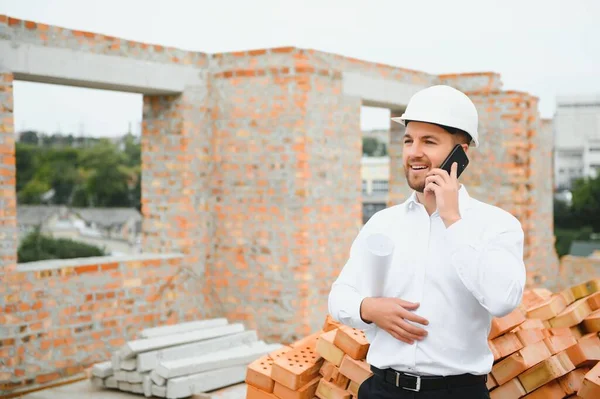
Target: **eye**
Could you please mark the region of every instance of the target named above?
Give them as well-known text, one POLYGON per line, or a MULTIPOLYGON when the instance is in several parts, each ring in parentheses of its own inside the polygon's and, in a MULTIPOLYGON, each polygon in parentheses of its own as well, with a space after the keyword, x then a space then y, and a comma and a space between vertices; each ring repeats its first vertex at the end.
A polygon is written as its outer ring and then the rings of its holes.
POLYGON ((427 139, 426 144, 436 144, 434 141, 428 140, 427 139))

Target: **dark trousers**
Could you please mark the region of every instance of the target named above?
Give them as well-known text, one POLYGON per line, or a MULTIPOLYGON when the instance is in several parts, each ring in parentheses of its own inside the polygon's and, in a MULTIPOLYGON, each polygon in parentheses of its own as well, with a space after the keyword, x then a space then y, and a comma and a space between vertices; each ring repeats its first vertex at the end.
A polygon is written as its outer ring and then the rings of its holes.
POLYGON ((416 392, 397 387, 385 381, 378 375, 373 375, 363 382, 359 387, 357 399, 451 399, 490 399, 490 394, 485 383, 478 383, 474 385, 416 392))

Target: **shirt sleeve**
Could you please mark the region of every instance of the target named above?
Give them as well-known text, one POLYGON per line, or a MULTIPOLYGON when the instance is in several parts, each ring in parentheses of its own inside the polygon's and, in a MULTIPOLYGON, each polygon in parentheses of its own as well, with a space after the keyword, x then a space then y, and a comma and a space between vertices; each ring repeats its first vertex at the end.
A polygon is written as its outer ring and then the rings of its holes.
POLYGON ((513 311, 521 302, 525 286, 526 274, 523 258, 524 235, 520 222, 514 217, 508 215, 504 218, 493 218, 490 223, 493 227, 493 233, 483 233, 467 219, 461 219, 453 224, 446 230, 451 249, 451 263, 465 287, 471 292, 481 305, 495 317, 501 317, 513 311))
POLYGON ((358 283, 364 270, 361 266, 360 260, 362 256, 363 241, 368 233, 373 230, 376 223, 376 214, 365 224, 353 242, 351 247, 349 256, 339 275, 332 285, 328 300, 328 309, 329 313, 334 320, 354 328, 367 331, 376 328, 375 323, 367 323, 361 318, 360 311, 361 304, 366 296, 360 292, 360 284, 358 283))

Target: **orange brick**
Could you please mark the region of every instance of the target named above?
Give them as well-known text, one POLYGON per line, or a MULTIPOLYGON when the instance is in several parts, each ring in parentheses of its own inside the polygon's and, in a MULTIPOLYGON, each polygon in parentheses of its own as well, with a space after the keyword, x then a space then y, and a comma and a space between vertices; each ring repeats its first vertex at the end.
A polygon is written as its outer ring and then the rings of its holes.
POLYGON ((328 381, 331 381, 331 378, 336 368, 333 364, 325 360, 322 365, 319 371, 319 373, 322 377, 328 381))
POLYGON ((547 346, 553 355, 554 355, 577 343, 577 340, 572 336, 566 335, 561 336, 553 336, 545 338, 544 341, 547 346))
POLYGON ((311 381, 299 389, 297 390, 292 390, 278 383, 275 383, 273 392, 275 396, 281 399, 312 399, 315 395, 318 384, 320 380, 320 376, 317 376, 311 381))
POLYGON ((316 392, 316 396, 321 399, 351 399, 351 393, 334 385, 333 383, 322 380, 320 380, 316 392))
POLYGON ((577 300, 566 308, 557 316, 549 320, 552 327, 571 327, 576 325, 580 323, 586 317, 592 312, 585 298, 582 298, 577 300))
POLYGON ((498 384, 491 373, 487 375, 487 384, 486 382, 487 389, 491 391, 492 390, 498 386, 498 384))
POLYGON ((563 399, 565 395, 561 387, 557 381, 552 381, 544 385, 538 389, 528 394, 523 397, 525 399, 563 399))
POLYGON ((595 399, 600 398, 600 363, 597 363, 587 374, 586 372, 581 388, 578 392, 578 396, 579 396, 585 399, 595 399))
POLYGON ((515 329, 517 331, 536 329, 544 329, 545 327, 542 320, 530 318, 526 320, 515 329))
POLYGON ((575 300, 578 300, 591 295, 596 292, 600 291, 600 279, 594 279, 587 281, 578 285, 570 287, 570 291, 571 291, 575 300))
POLYGON ((490 399, 509 399, 520 398, 526 394, 526 392, 517 378, 513 378, 498 387, 490 392, 490 399))
POLYGON ((503 385, 510 380, 516 377, 523 372, 546 359, 552 356, 549 350, 543 341, 524 347, 524 348, 492 366, 492 373, 499 385, 503 385))
POLYGON ((302 347, 308 348, 309 349, 313 351, 316 349, 316 345, 318 338, 322 333, 324 331, 319 331, 305 337, 300 340, 290 344, 289 346, 293 348, 302 347))
POLYGON ((556 295, 538 305, 531 308, 527 311, 527 317, 531 319, 547 320, 551 319, 555 317, 563 311, 567 306, 564 298, 560 295, 556 295))
POLYGON ((334 344, 346 354, 356 360, 360 360, 365 359, 370 346, 363 331, 346 326, 342 326, 338 331, 335 337, 334 344))
MULTIPOLYGON (((546 337, 544 333, 547 330, 537 329, 528 329, 524 330, 520 330, 515 333, 522 344, 525 346, 541 341, 546 337)), ((569 331, 569 336, 571 336, 570 333, 569 331)))
POLYGON ((529 393, 543 386, 575 369, 575 367, 570 360, 568 356, 564 351, 551 357, 535 365, 518 376, 518 378, 525 390, 529 393))
POLYGON ((566 395, 573 395, 577 393, 580 389, 585 375, 590 369, 589 367, 582 367, 574 370, 561 377, 557 380, 566 395))
POLYGON ((342 324, 336 321, 328 314, 326 317, 326 319, 322 329, 326 332, 339 328, 343 325, 342 324))
POLYGON ((488 337, 491 340, 498 337, 503 334, 514 329, 525 321, 525 316, 523 312, 518 308, 512 311, 512 312, 505 316, 500 318, 493 318, 490 333, 488 337))
POLYGON ((371 370, 369 365, 364 361, 356 360, 347 355, 343 359, 341 365, 339 369, 340 373, 346 376, 351 380, 360 384, 368 378, 373 374, 371 370))
POLYGON ((247 388, 246 399, 280 399, 272 393, 266 392, 259 389, 251 385, 247 385, 247 388))
POLYGON ((594 311, 583 320, 582 325, 583 323, 583 328, 587 333, 598 332, 600 331, 600 309, 594 311))
POLYGON ((600 291, 599 291, 587 297, 586 299, 591 310, 594 311, 600 309, 600 291))
POLYGON ((328 332, 321 334, 316 344, 316 352, 327 361, 338 367, 341 363, 344 353, 341 349, 334 344, 335 337, 340 331, 339 329, 335 329, 328 332))
POLYGON ((350 381, 350 383, 347 389, 353 396, 353 397, 357 397, 358 395, 358 390, 360 386, 360 384, 359 383, 354 381, 350 381))
POLYGON ((594 366, 600 359, 600 340, 597 335, 578 341, 577 344, 570 347, 565 350, 571 361, 575 367, 590 366, 594 366))
POLYGON ((338 368, 334 368, 332 375, 328 381, 331 382, 335 385, 343 389, 347 388, 349 384, 349 378, 344 375, 340 373, 338 368))
POLYGON ((269 392, 273 392, 274 386, 274 382, 271 377, 273 361, 267 354, 251 363, 246 370, 245 382, 250 386, 254 386, 262 391, 269 392))
POLYGON ((503 335, 492 340, 492 342, 500 357, 503 358, 510 355, 515 352, 523 348, 523 345, 515 333, 507 333, 503 335))
POLYGON ((296 390, 308 383, 319 374, 319 370, 323 363, 324 359, 310 349, 310 345, 306 347, 297 347, 288 352, 273 362, 271 377, 274 381, 279 383, 292 390, 296 390))

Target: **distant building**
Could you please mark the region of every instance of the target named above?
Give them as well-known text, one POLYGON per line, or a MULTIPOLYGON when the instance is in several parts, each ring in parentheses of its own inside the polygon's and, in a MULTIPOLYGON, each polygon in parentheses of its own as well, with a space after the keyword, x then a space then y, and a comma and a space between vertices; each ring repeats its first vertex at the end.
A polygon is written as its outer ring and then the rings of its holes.
POLYGON ((555 189, 559 191, 571 189, 573 182, 577 179, 584 177, 595 177, 600 175, 600 94, 593 96, 584 96, 562 97, 557 98, 557 108, 554 119, 554 138, 555 146, 554 163, 555 189))
POLYGON ((58 238, 66 238, 93 245, 103 248, 112 255, 129 254, 140 252, 140 243, 142 216, 136 208, 71 208, 64 206, 27 205, 17 205, 17 221, 20 241, 29 233, 39 226, 42 233, 58 238))
POLYGON ((362 190, 363 216, 363 223, 365 223, 378 211, 385 208, 387 206, 389 190, 389 157, 362 157, 361 162, 362 190))

